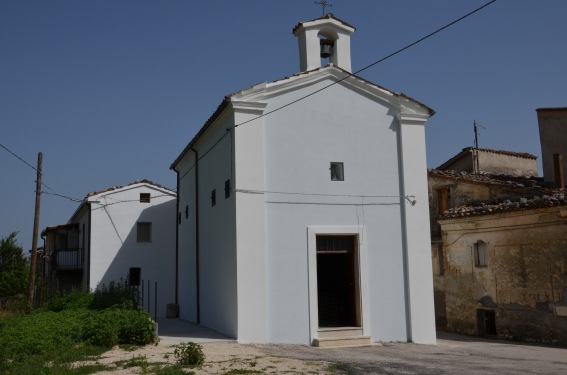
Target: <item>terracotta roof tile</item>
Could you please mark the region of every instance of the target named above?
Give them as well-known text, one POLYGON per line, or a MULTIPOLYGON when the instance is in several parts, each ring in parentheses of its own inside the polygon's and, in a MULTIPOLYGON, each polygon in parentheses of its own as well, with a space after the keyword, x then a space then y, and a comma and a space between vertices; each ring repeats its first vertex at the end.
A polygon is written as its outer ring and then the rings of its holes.
POLYGON ((439 220, 443 220, 452 219, 475 216, 491 215, 500 213, 526 210, 557 206, 567 206, 567 198, 565 194, 565 189, 558 189, 549 195, 535 196, 528 198, 507 199, 501 200, 478 201, 470 204, 455 208, 450 209, 438 217, 439 220))
POLYGON ((337 21, 341 23, 346 26, 356 30, 357 29, 353 26, 338 18, 333 15, 333 13, 329 13, 324 16, 308 21, 304 21, 299 23, 293 28, 292 33, 293 34, 295 33, 297 29, 301 27, 304 23, 316 21, 326 19, 332 19, 337 21))
POLYGON ((85 200, 86 200, 90 197, 101 194, 107 192, 123 188, 129 186, 137 184, 144 183, 148 184, 171 191, 170 189, 146 179, 141 179, 143 180, 137 180, 129 184, 121 186, 112 186, 105 189, 89 193, 85 196, 85 200))

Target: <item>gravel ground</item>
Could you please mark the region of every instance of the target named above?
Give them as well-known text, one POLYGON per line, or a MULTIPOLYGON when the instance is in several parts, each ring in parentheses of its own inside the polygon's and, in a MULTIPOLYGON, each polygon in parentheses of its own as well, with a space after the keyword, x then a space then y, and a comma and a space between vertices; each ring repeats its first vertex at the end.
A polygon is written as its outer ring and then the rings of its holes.
MULTIPOLYGON (((205 374, 223 374, 232 370, 239 374, 249 373, 270 374, 330 374, 328 361, 313 359, 300 359, 268 353, 263 350, 264 345, 243 345, 232 341, 228 342, 209 342, 201 344, 206 358, 205 364, 201 368, 186 369, 198 375, 205 374)), ((116 348, 103 354, 101 359, 88 363, 81 363, 81 365, 97 363, 112 366, 107 370, 96 374, 139 374, 144 373, 141 366, 122 368, 129 361, 144 358, 149 368, 158 364, 175 364, 175 359, 173 354, 174 346, 166 343, 161 343, 157 345, 149 345, 132 351, 116 348)))
MULTIPOLYGON (((239 344, 233 341, 214 341, 201 343, 207 360, 201 368, 191 369, 196 374, 223 374, 232 370, 232 373, 289 374, 414 374, 418 375, 457 374, 461 375, 492 374, 506 375, 527 374, 567 374, 567 349, 524 344, 439 333, 438 345, 422 345, 403 343, 393 343, 377 344, 369 347, 322 349, 298 345, 249 345, 239 344)), ((132 351, 117 349, 105 353, 99 363, 114 364, 118 361, 127 361, 140 356, 145 356, 147 363, 176 363, 173 354, 175 343, 165 340, 156 345, 151 345, 132 351)), ((141 374, 144 370, 140 367, 123 368, 114 365, 114 369, 98 374, 141 374)))
POLYGON ((205 364, 198 368, 186 369, 198 375, 205 374, 362 374, 368 375, 377 374, 429 375, 450 374, 466 375, 493 374, 505 375, 540 374, 567 375, 567 349, 493 340, 438 332, 437 345, 421 345, 409 343, 382 343, 367 347, 322 349, 303 345, 250 345, 240 344, 210 329, 178 319, 158 319, 159 344, 136 348, 132 351, 116 348, 103 354, 101 358, 88 364, 98 363, 108 366, 106 370, 97 374, 150 374, 160 366, 175 364, 174 349, 179 343, 192 341, 201 344, 206 357, 205 364))

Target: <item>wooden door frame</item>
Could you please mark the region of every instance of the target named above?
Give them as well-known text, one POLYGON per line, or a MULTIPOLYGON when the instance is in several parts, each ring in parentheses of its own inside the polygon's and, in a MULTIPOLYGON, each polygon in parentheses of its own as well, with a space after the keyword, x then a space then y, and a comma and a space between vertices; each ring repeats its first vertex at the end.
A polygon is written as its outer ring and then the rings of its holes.
POLYGON ((310 342, 319 337, 318 305, 317 284, 317 268, 316 237, 322 235, 344 235, 355 236, 358 244, 355 255, 355 268, 358 272, 358 304, 357 308, 358 312, 358 319, 364 335, 370 335, 368 322, 369 317, 368 282, 367 265, 366 240, 364 236, 364 226, 339 226, 335 227, 329 226, 308 226, 308 271, 309 307, 310 342))

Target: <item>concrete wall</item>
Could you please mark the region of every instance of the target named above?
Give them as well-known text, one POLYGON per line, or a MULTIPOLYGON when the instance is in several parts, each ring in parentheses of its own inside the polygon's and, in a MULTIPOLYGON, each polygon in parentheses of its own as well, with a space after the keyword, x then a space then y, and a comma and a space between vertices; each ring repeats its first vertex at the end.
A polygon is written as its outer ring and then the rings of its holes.
POLYGON ((448 328, 453 331, 468 334, 478 334, 476 309, 484 309, 495 312, 498 337, 532 341, 567 344, 567 319, 561 311, 561 307, 567 305, 565 293, 567 286, 567 249, 566 245, 567 223, 567 209, 563 207, 547 208, 441 221, 442 231, 447 234, 443 237, 445 261, 444 285, 448 328), (480 240, 488 244, 488 266, 476 267, 474 261, 474 243, 480 240))
POLYGON ((145 297, 146 309, 148 300, 147 293, 148 289, 147 282, 150 281, 150 295, 151 303, 148 309, 153 317, 155 312, 154 303, 155 282, 158 282, 158 298, 157 317, 165 317, 166 305, 174 302, 175 268, 175 193, 149 184, 142 183, 128 186, 89 197, 91 204, 91 229, 89 276, 89 286, 94 289, 99 285, 127 278, 130 267, 141 267, 141 277, 145 283, 145 297), (137 222, 152 222, 151 242, 137 242, 137 222), (151 193, 151 203, 140 203, 140 193, 151 193))
POLYGON ((544 178, 545 181, 554 182, 555 180, 553 154, 563 154, 563 176, 567 180, 567 108, 542 108, 537 110, 541 148, 542 148, 542 159, 544 178))

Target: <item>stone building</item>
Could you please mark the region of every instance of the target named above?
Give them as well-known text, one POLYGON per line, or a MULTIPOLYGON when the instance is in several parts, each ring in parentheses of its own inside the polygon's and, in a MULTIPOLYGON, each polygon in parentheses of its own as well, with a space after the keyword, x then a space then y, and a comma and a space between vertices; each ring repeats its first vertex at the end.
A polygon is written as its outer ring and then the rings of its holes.
POLYGON ((444 258, 443 278, 447 328, 460 333, 502 337, 517 340, 551 343, 567 345, 567 216, 567 199, 563 190, 548 191, 548 195, 457 208, 448 211, 440 217, 444 258))
MULTIPOLYGON (((467 171, 432 170, 428 172, 436 321, 437 325, 459 333, 509 338, 521 340, 567 344, 567 304, 565 298, 567 283, 567 202, 565 191, 539 177, 511 175, 482 173, 471 173, 467 171)), ((530 169, 529 165, 536 157, 531 155, 497 151, 502 155, 522 155, 526 165, 516 165, 515 170, 530 169)), ((441 166, 452 165, 448 162, 441 166)))

